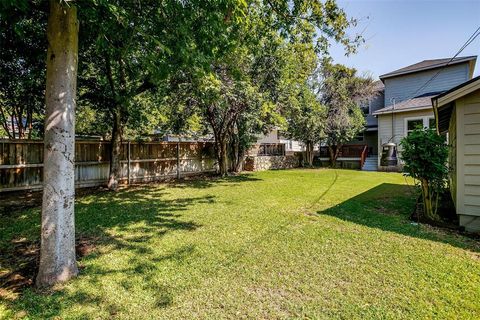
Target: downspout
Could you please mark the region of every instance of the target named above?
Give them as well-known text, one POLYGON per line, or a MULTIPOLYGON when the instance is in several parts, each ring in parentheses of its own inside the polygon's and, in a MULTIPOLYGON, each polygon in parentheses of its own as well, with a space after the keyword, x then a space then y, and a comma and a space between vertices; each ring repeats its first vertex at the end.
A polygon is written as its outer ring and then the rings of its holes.
POLYGON ((395 134, 394 133, 394 121, 395 103, 395 98, 391 98, 390 102, 391 101, 393 103, 391 115, 391 133, 392 133, 391 137, 388 142, 393 142, 395 134))

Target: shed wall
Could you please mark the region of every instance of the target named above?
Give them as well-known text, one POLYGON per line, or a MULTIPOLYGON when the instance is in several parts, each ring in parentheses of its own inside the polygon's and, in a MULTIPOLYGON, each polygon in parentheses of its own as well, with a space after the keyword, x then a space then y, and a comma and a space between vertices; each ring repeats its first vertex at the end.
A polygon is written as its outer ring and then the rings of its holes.
POLYGON ((456 123, 457 119, 456 114, 456 109, 454 106, 452 113, 452 115, 450 119, 448 135, 449 151, 449 156, 448 160, 449 164, 449 174, 450 192, 455 205, 457 204, 457 162, 456 158, 457 150, 457 132, 456 123))
POLYGON ((478 90, 456 101, 457 132, 457 155, 456 159, 457 163, 457 213, 459 214, 460 224, 470 231, 480 231, 480 90, 478 90))

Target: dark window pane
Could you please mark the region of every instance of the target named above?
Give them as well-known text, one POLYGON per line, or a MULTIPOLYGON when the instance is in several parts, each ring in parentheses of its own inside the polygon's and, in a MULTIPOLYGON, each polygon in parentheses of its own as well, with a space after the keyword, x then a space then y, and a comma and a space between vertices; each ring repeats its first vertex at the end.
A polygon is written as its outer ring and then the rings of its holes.
POLYGON ((434 129, 436 126, 436 122, 434 118, 430 118, 429 121, 429 128, 434 129))
POLYGON ((423 126, 423 120, 421 119, 418 119, 414 120, 409 120, 407 123, 407 130, 410 131, 411 131, 417 128, 418 127, 422 128, 423 126))

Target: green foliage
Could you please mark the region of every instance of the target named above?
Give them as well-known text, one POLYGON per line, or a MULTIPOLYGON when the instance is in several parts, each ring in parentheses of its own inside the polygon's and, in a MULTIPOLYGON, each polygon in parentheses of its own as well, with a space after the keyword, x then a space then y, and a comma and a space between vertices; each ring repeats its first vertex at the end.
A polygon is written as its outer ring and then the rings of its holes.
POLYGON ((319 144, 324 132, 326 113, 325 107, 320 102, 317 96, 313 93, 312 89, 308 84, 304 83, 301 87, 297 88, 295 95, 289 96, 289 104, 287 120, 288 125, 286 133, 289 138, 303 142, 306 149, 306 160, 309 166, 313 166, 313 154, 314 146, 319 144))
POLYGON ((47 45, 45 36, 47 7, 44 1, 36 0, 37 1, 12 3, 6 2, 0 6, 0 123, 4 133, 0 135, 15 138, 37 137, 43 130, 45 62, 47 45), (11 125, 13 120, 15 128, 11 125))
POLYGON ((421 188, 424 207, 426 216, 433 220, 438 220, 437 210, 439 197, 442 193, 447 184, 448 172, 447 162, 448 154, 448 147, 444 136, 438 135, 434 130, 417 128, 401 140, 400 146, 402 147, 401 158, 405 163, 403 169, 406 175, 411 176, 419 182, 421 188))
POLYGON ((319 71, 318 88, 322 104, 326 105, 326 119, 323 140, 329 147, 333 164, 334 164, 342 145, 352 140, 357 135, 364 130, 365 120, 364 116, 359 106, 359 102, 368 99, 374 95, 373 81, 371 77, 358 76, 356 70, 339 64, 332 64, 331 59, 324 59, 319 71))

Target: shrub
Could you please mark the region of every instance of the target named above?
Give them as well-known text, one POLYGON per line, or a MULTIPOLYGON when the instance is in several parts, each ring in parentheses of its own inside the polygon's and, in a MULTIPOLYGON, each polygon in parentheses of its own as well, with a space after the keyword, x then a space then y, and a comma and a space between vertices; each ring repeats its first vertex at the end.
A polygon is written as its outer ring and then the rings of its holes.
POLYGON ((448 170, 447 164, 448 150, 444 136, 438 135, 434 130, 418 128, 409 134, 407 137, 403 138, 400 144, 402 148, 401 158, 404 162, 404 173, 409 176, 413 177, 421 189, 425 216, 430 219, 436 221, 440 220, 437 213, 439 198, 442 193, 447 186, 448 170))

